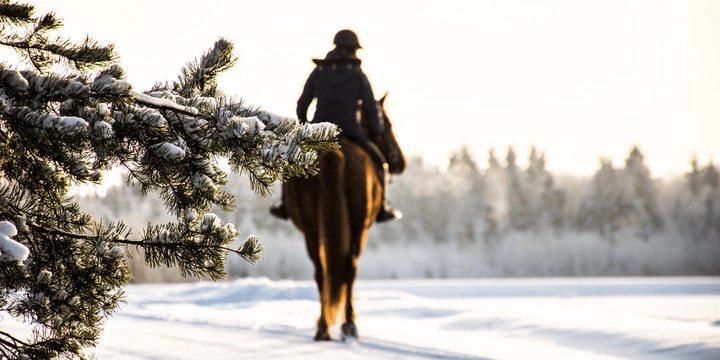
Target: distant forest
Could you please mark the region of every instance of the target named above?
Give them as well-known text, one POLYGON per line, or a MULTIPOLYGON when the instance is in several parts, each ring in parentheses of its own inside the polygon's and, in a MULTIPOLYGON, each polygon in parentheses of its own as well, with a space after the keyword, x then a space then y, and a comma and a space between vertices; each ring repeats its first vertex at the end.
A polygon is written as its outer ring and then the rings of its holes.
MULTIPOLYGON (((394 178, 390 188, 390 199, 405 213, 401 221, 372 226, 365 252, 360 261, 360 278, 436 278, 587 276, 675 276, 720 275, 720 174, 713 164, 701 164, 689 158, 689 170, 684 176, 672 179, 653 179, 639 148, 632 147, 622 167, 615 167, 603 158, 593 177, 554 176, 546 170, 544 155, 532 148, 525 168, 517 166, 515 151, 510 147, 502 158, 491 149, 488 154, 488 167, 483 169, 465 147, 450 156, 447 170, 427 165, 418 157, 410 158, 407 172, 394 178)), ((278 198, 265 199, 252 193, 247 178, 233 176, 227 189, 238 197, 237 212, 216 214, 225 221, 233 221, 245 236, 252 234, 260 236, 266 259, 254 266, 230 257, 227 269, 231 277, 264 276, 274 279, 312 279, 312 271, 301 234, 287 221, 281 221, 269 216, 268 208, 278 198)), ((84 196, 79 200, 84 209, 112 221, 121 217, 138 233, 146 226, 136 219, 168 219, 158 198, 141 196, 138 187, 120 186, 109 190, 106 196, 84 196)), ((141 266, 142 256, 134 256, 131 261, 136 282, 182 281, 174 269, 149 270, 141 266)))

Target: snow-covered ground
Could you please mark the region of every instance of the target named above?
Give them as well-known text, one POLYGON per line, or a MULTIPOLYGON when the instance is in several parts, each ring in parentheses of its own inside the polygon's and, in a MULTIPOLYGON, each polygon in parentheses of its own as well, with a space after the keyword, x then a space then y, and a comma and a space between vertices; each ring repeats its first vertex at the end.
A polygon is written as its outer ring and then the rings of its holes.
MULTIPOLYGON (((206 282, 172 285, 134 285, 127 288, 127 304, 109 320, 95 353, 99 359, 384 359, 404 358, 413 359, 441 358, 446 359, 720 359, 720 278, 585 278, 442 280, 359 280, 356 290, 357 323, 361 338, 356 342, 314 342, 312 338, 319 307, 314 283, 307 281, 277 281, 249 278, 219 283, 206 282)), ((340 337, 337 324, 332 330, 334 337, 340 337)))
MULTIPOLYGON (((315 285, 311 282, 272 281, 265 279, 243 279, 230 282, 171 285, 142 285, 128 287, 128 302, 119 313, 109 320, 96 354, 101 359, 199 359, 275 358, 354 359, 382 358, 517 359, 545 358, 588 359, 637 358, 660 359, 720 359, 720 278, 600 278, 593 279, 454 280, 359 281, 356 294, 357 322, 361 338, 357 343, 314 342, 312 338, 319 307, 315 285)), ((338 337, 339 329, 336 324, 333 334, 338 337)))

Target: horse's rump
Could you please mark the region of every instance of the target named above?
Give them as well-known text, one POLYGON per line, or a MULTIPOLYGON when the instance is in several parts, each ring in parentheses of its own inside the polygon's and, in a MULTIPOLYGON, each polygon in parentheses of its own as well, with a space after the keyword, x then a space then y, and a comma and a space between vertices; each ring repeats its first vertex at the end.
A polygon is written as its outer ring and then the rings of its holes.
POLYGON ((317 223, 321 220, 319 215, 324 211, 330 211, 333 219, 341 209, 348 211, 354 231, 359 227, 370 227, 381 205, 381 192, 380 183, 374 168, 371 157, 359 146, 346 139, 341 137, 338 142, 341 148, 321 153, 318 161, 319 171, 316 176, 308 178, 292 178, 287 181, 287 202, 291 220, 305 234, 305 224, 317 223), (320 208, 326 204, 325 210, 320 208))

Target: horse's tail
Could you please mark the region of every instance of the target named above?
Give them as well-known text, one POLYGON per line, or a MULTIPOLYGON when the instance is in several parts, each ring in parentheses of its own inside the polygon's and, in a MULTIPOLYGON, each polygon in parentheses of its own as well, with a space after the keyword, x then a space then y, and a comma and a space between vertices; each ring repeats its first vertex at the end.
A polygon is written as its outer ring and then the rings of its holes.
POLYGON ((348 211, 348 203, 344 188, 346 159, 341 151, 336 150, 327 153, 322 159, 321 169, 334 169, 335 171, 321 171, 319 175, 321 184, 320 199, 320 243, 319 255, 324 275, 324 281, 321 302, 325 308, 323 312, 327 326, 331 326, 337 318, 337 314, 343 305, 348 290, 346 279, 351 260, 350 247, 350 227, 348 211))

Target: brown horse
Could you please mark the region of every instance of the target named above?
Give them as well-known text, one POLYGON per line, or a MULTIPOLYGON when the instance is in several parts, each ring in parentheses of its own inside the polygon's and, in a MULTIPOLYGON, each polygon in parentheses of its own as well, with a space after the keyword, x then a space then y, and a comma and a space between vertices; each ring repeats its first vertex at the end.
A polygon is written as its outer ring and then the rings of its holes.
MULTIPOLYGON (((333 325, 341 308, 345 306, 345 321, 342 327, 342 339, 357 338, 353 300, 353 290, 358 271, 358 261, 365 244, 369 228, 374 222, 382 204, 381 185, 370 157, 362 148, 343 138, 339 138, 340 148, 322 153, 319 158, 319 174, 309 178, 291 178, 286 184, 288 212, 293 223, 304 234, 307 250, 315 269, 315 278, 320 294, 321 310, 315 340, 330 340, 329 327, 333 325)), ((377 145, 386 157, 392 173, 401 173, 405 167, 405 160, 392 132, 392 126, 384 110, 385 94, 379 101, 385 121, 382 139, 377 145)))

